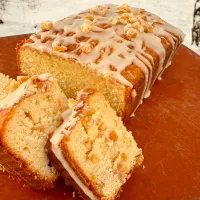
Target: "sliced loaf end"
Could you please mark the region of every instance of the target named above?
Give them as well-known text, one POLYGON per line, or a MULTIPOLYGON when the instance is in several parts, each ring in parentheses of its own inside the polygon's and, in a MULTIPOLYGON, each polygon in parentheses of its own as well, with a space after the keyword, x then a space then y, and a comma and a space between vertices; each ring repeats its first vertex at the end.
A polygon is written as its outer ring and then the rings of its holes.
POLYGON ((85 90, 78 94, 77 100, 75 101, 75 105, 64 113, 65 120, 62 126, 54 132, 54 134, 51 140, 53 152, 59 161, 75 182, 75 187, 79 188, 82 194, 92 199, 103 199, 108 200, 115 199, 120 193, 122 187, 130 177, 135 167, 141 164, 143 160, 142 151, 138 148, 136 143, 132 136, 131 132, 127 131, 121 120, 105 99, 103 95, 96 91, 89 89, 90 90, 85 90))
POLYGON ((24 180, 27 186, 30 186, 39 189, 44 189, 53 187, 58 177, 58 173, 54 167, 51 164, 46 154, 46 150, 45 146, 48 138, 49 133, 53 132, 62 122, 61 114, 67 107, 68 103, 66 97, 58 85, 56 80, 48 74, 44 75, 32 77, 25 82, 24 77, 19 78, 18 83, 20 82, 19 87, 13 91, 13 92, 0 102, 0 114, 5 115, 1 123, 0 131, 1 135, 0 134, 1 158, 0 163, 7 168, 9 172, 18 178, 24 180))

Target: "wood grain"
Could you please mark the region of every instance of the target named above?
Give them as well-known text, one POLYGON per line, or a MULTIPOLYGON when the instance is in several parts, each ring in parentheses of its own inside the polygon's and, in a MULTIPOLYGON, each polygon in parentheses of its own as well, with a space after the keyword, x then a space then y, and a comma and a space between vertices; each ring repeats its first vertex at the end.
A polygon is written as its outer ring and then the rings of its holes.
MULTIPOLYGON (((171 67, 164 72, 162 81, 157 81, 153 87, 151 97, 145 100, 136 113, 136 117, 128 119, 127 126, 133 133, 134 137, 143 151, 145 158, 144 165, 136 171, 126 185, 120 199, 123 200, 200 200, 200 57, 196 54, 184 46, 181 46, 175 56, 171 67)), ((64 200, 79 199, 72 197, 73 188, 65 186, 60 180, 55 189, 47 191, 38 191, 25 188, 19 183, 8 178, 8 174, 0 172, 0 199, 5 200, 64 200)), ((1 47, 0 52, 0 71, 13 77, 17 75, 15 48, 16 43, 28 36, 26 35, 19 36, 0 38, 1 47)))

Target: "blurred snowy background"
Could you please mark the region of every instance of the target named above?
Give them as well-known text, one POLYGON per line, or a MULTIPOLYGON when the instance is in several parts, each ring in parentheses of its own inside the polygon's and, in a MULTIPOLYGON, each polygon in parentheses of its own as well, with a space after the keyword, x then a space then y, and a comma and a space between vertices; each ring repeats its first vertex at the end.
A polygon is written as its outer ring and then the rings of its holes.
MULTIPOLYGON (((154 13, 158 15, 165 20, 183 30, 186 35, 184 43, 187 46, 198 53, 200 56, 200 44, 198 48, 195 42, 192 46, 192 39, 193 17, 194 10, 195 4, 200 7, 200 0, 128 0, 124 1, 118 0, 0 0, 0 36, 4 36, 22 34, 36 32, 38 28, 39 23, 44 20, 50 20, 55 21, 63 18, 68 15, 73 14, 93 6, 100 4, 110 3, 121 4, 126 2, 132 6, 145 8, 146 10, 154 13)), ((200 25, 200 18, 199 23, 200 25)))

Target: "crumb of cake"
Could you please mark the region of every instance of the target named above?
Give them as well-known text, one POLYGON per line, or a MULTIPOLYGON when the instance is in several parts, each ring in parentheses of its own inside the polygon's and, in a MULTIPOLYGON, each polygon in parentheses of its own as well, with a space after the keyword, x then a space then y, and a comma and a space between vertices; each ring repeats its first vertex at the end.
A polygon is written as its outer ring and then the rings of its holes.
POLYGON ((123 13, 122 15, 115 17, 110 17, 109 19, 112 25, 113 23, 113 25, 120 24, 125 24, 132 23, 138 20, 136 17, 134 17, 132 13, 123 13))
POLYGON ((141 34, 142 33, 144 32, 144 28, 140 23, 138 20, 136 23, 135 21, 132 25, 133 28, 137 29, 137 32, 138 30, 141 34))
POLYGON ((120 17, 121 20, 123 21, 123 20, 127 23, 132 23, 137 21, 138 20, 134 15, 133 17, 133 13, 123 13, 120 17))
POLYGON ((62 194, 65 196, 66 194, 67 193, 62 194))
POLYGON ((75 193, 76 195, 75 191, 73 191, 72 196, 74 199, 75 197, 75 193))
POLYGON ((136 166, 140 166, 142 163, 144 159, 144 156, 141 154, 137 156, 136 159, 136 166))
POLYGON ((91 21, 95 20, 93 19, 95 18, 91 15, 86 15, 85 18, 91 21))
POLYGON ((153 25, 152 27, 151 23, 147 24, 144 28, 144 32, 147 33, 153 33, 153 25))
POLYGON ((57 41, 55 41, 52 43, 52 47, 54 51, 62 52, 67 50, 67 47, 61 45, 61 42, 57 41))
POLYGON ((135 38, 137 36, 137 32, 139 32, 134 28, 133 28, 132 24, 128 24, 124 27, 124 31, 125 33, 128 37, 135 38))
POLYGON ((157 18, 153 20, 153 23, 164 24, 166 23, 160 18, 157 18))
POLYGON ((104 5, 98 5, 98 6, 91 8, 90 11, 91 14, 97 14, 95 15, 105 16, 107 12, 108 8, 108 6, 104 5))
POLYGON ((109 18, 109 19, 111 23, 111 24, 116 25, 118 22, 118 18, 112 16, 112 17, 109 18))
POLYGON ((117 12, 120 13, 127 13, 131 12, 131 10, 128 4, 125 3, 123 4, 122 5, 117 7, 117 12))
POLYGON ((90 53, 92 49, 91 45, 89 44, 84 45, 81 49, 82 49, 82 52, 86 53, 90 53))
POLYGON ((134 12, 135 15, 139 15, 144 13, 145 11, 145 9, 140 8, 138 9, 134 12))
POLYGON ((82 25, 80 27, 81 31, 85 33, 87 33, 91 32, 93 24, 94 24, 94 22, 90 20, 86 19, 82 25))
POLYGON ((40 26, 40 30, 43 31, 47 31, 53 28, 53 23, 50 21, 45 21, 41 23, 40 26))
POLYGON ((143 165, 142 168, 145 169, 145 165, 143 165))

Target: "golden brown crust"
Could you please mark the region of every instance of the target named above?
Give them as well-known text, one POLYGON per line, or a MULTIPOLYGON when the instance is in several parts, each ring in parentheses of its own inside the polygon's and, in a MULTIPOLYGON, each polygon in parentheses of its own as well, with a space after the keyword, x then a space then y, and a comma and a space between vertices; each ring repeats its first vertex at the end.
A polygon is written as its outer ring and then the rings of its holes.
POLYGON ((0 111, 0 164, 5 167, 6 171, 11 175, 15 177, 19 182, 23 181, 26 186, 37 189, 45 189, 52 188, 54 187, 57 180, 51 181, 43 179, 45 178, 40 177, 28 167, 27 163, 22 159, 18 157, 16 157, 15 152, 11 152, 13 151, 8 147, 4 141, 4 131, 6 127, 6 124, 11 117, 14 112, 14 107, 12 107, 12 108, 0 111))

